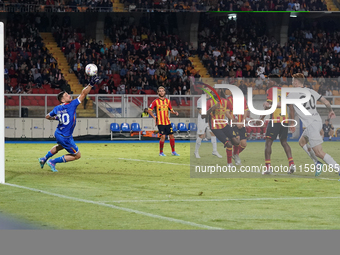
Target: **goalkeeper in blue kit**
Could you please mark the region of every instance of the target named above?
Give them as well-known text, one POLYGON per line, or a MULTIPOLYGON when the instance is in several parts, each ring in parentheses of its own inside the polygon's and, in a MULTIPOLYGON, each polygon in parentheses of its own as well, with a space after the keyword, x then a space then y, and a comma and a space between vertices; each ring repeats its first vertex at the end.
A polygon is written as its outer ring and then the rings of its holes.
POLYGON ((57 143, 43 158, 39 158, 39 162, 42 169, 46 163, 50 167, 52 172, 58 172, 56 168, 56 163, 64 163, 75 160, 80 159, 81 155, 80 151, 75 143, 72 135, 76 124, 76 110, 78 106, 86 97, 93 87, 99 80, 98 76, 93 76, 88 86, 84 88, 78 98, 72 100, 72 97, 67 92, 63 91, 58 94, 58 99, 61 104, 55 107, 50 113, 46 115, 46 119, 51 120, 58 120, 59 124, 55 132, 55 136, 57 143), (47 160, 50 158, 61 150, 65 149, 69 154, 53 159, 47 160))

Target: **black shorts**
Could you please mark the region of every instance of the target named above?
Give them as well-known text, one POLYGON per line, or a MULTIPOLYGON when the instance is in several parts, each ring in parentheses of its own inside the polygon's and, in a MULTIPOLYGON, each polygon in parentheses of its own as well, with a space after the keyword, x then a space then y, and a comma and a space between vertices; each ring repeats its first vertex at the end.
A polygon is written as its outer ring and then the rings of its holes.
POLYGON ((158 125, 159 134, 164 135, 169 135, 173 134, 173 129, 171 125, 171 124, 167 125, 158 125))
POLYGON ((329 135, 330 137, 329 132, 324 132, 324 137, 329 137, 329 135))
POLYGON ((236 137, 236 134, 232 127, 229 125, 228 125, 221 129, 211 129, 211 130, 217 138, 220 141, 225 145, 226 142, 231 139, 236 137))
POLYGON ((240 136, 240 140, 242 140, 247 139, 246 130, 245 126, 244 128, 243 126, 240 130, 237 126, 234 126, 233 128, 234 132, 235 130, 236 136, 240 136))
POLYGON ((272 127, 272 123, 268 123, 267 129, 266 132, 266 138, 268 138, 272 140, 275 140, 279 134, 279 138, 280 140, 284 139, 287 139, 288 135, 288 126, 282 126, 282 124, 280 123, 273 123, 273 125, 272 127))

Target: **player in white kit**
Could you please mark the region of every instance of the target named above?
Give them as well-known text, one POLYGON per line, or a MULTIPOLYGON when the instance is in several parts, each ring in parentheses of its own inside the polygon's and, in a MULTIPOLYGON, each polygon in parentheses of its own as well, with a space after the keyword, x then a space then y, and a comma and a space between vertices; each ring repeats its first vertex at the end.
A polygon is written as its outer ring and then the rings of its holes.
POLYGON ((195 152, 194 153, 196 158, 200 158, 199 151, 198 153, 201 143, 201 142, 205 137, 205 133, 207 128, 211 135, 211 141, 213 148, 212 156, 213 155, 214 155, 220 158, 222 158, 222 156, 218 153, 217 149, 217 145, 216 136, 210 131, 209 124, 207 123, 205 118, 202 118, 201 112, 202 104, 202 97, 200 97, 197 102, 198 115, 197 128, 197 134, 198 136, 196 140, 195 152))
MULTIPOLYGON (((290 111, 295 111, 301 120, 305 129, 303 132, 299 141, 299 145, 303 148, 316 165, 315 177, 316 176, 320 175, 322 171, 322 164, 318 161, 317 157, 322 159, 337 172, 339 172, 339 164, 328 154, 323 151, 322 146, 323 141, 322 137, 320 133, 322 129, 322 120, 319 114, 316 109, 316 105, 317 101, 321 102, 325 105, 329 112, 328 116, 330 119, 336 117, 334 112, 328 100, 314 90, 307 88, 304 89, 308 90, 311 94, 311 99, 303 105, 312 115, 305 115, 300 109, 295 106, 290 105, 290 111), (309 142, 310 146, 307 146, 309 142)), ((304 75, 302 73, 298 73, 293 75, 293 87, 298 88, 304 88, 304 75)), ((298 99, 306 97, 303 93, 295 92, 297 93, 289 93, 287 98, 292 99, 298 99)), ((291 131, 294 132, 296 127, 291 127, 291 131)))

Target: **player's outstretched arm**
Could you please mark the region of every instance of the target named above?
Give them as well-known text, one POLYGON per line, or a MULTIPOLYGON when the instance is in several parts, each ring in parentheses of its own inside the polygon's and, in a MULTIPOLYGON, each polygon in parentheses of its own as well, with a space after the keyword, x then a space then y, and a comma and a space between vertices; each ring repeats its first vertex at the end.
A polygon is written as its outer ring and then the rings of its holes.
POLYGON ((328 117, 331 119, 335 118, 336 116, 328 100, 322 96, 321 96, 319 100, 320 101, 324 104, 329 111, 329 113, 328 117))
POLYGON ((86 86, 82 91, 79 97, 78 98, 80 102, 82 102, 91 90, 94 85, 99 81, 99 78, 97 76, 93 76, 89 84, 89 85, 86 86))
POLYGON ((45 117, 46 119, 51 120, 58 120, 57 116, 55 116, 51 117, 48 113, 45 117))

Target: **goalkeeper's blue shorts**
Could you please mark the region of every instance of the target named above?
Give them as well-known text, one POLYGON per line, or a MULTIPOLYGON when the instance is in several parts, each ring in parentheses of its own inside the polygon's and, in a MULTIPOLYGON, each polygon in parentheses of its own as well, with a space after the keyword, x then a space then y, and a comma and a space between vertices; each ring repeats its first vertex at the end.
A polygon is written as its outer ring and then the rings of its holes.
POLYGON ((67 137, 66 137, 62 135, 58 132, 55 132, 55 136, 58 144, 62 146, 68 153, 73 154, 77 154, 79 150, 78 146, 76 145, 74 141, 73 136, 67 137))

